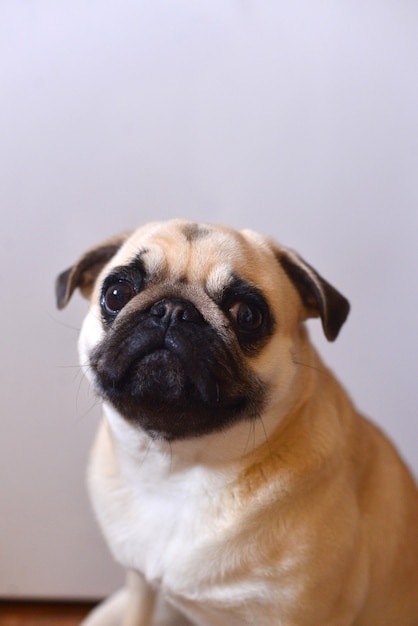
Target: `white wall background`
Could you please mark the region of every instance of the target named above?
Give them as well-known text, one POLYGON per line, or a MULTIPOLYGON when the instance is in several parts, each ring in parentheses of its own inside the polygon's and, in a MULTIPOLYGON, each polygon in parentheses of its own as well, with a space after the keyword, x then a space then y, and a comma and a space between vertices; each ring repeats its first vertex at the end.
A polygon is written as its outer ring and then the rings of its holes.
POLYGON ((84 471, 88 450, 98 419, 98 408, 77 367, 76 337, 86 307, 78 295, 64 313, 56 312, 52 293, 55 276, 91 244, 150 219, 183 216, 259 229, 298 250, 352 301, 352 313, 336 344, 326 345, 317 322, 311 323, 314 338, 359 405, 391 435, 412 468, 418 473, 417 405, 418 125, 418 4, 413 0, 312 1, 214 0, 0 0, 0 313, 1 317, 0 526, 0 594, 4 596, 98 597, 117 585, 121 574, 108 555, 91 516, 84 486, 84 471))

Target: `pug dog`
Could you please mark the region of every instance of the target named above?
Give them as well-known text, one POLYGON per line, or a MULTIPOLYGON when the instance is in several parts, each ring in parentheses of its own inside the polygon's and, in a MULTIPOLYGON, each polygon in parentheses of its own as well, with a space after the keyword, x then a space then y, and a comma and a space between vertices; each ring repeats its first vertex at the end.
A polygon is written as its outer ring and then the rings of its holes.
POLYGON ((56 281, 58 308, 64 307, 77 287, 91 301, 79 340, 80 361, 103 404, 103 419, 92 453, 89 469, 89 487, 95 513, 114 558, 128 570, 126 587, 105 601, 82 623, 89 626, 418 626, 418 494, 412 477, 395 450, 378 428, 361 416, 309 341, 305 319, 319 316, 326 338, 335 341, 350 309, 346 299, 297 254, 250 230, 236 231, 228 227, 178 220, 150 224, 112 239, 88 251, 56 281))

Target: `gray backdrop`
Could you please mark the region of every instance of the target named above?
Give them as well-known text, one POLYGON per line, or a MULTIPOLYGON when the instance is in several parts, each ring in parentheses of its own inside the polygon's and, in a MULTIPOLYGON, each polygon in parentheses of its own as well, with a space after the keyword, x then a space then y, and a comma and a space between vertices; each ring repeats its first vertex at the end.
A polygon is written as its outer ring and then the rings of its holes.
POLYGON ((76 337, 86 306, 78 295, 63 314, 54 310, 53 281, 89 245, 148 220, 182 216, 257 229, 296 249, 352 301, 352 313, 336 344, 326 344, 317 321, 310 323, 314 339, 360 407, 390 433, 410 465, 418 473, 416 424, 417 332, 418 71, 417 2, 410 0, 265 2, 261 0, 68 0, 1 0, 0 5, 0 233, 1 275, 0 594, 4 596, 90 597, 105 594, 120 582, 121 573, 111 562, 91 515, 83 483, 87 454, 98 419, 98 407, 77 366, 76 337))

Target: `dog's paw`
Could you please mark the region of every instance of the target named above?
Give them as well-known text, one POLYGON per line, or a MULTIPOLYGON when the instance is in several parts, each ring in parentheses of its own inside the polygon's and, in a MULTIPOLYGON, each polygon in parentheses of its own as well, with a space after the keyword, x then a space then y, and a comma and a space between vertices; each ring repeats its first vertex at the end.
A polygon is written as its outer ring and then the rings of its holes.
POLYGON ((112 595, 93 609, 80 625, 81 626, 124 626, 124 617, 128 600, 128 593, 126 589, 122 589, 112 595))

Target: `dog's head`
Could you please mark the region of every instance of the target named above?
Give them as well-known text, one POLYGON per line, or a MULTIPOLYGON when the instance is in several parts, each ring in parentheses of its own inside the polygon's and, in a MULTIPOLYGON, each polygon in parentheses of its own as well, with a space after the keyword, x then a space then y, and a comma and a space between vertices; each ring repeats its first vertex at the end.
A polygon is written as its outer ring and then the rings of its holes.
POLYGON ((98 392, 126 419, 155 437, 171 440, 188 438, 222 429, 239 420, 251 420, 261 415, 273 398, 288 398, 297 378, 294 354, 306 344, 302 321, 308 317, 320 316, 327 339, 335 339, 348 314, 349 303, 296 254, 251 231, 238 232, 230 228, 177 220, 149 224, 129 234, 124 234, 88 251, 77 263, 57 278, 57 300, 59 309, 65 306, 77 287, 90 299, 91 305, 80 336, 81 362, 86 363, 98 392))

